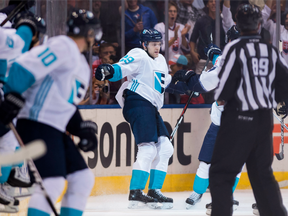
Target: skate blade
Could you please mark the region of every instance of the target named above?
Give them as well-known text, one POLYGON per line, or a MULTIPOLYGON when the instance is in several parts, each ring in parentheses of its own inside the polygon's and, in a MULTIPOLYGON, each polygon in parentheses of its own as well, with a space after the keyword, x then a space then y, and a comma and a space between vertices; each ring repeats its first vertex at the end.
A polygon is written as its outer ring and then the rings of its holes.
POLYGON ((160 203, 159 208, 162 209, 172 209, 173 207, 173 203, 160 203))
POLYGON ((129 201, 128 208, 131 209, 135 209, 146 208, 147 206, 152 209, 158 209, 161 207, 157 204, 159 203, 146 203, 148 204, 138 201, 129 201))
POLYGON ((253 209, 253 214, 255 215, 259 215, 259 213, 258 209, 253 209))
POLYGON ((190 204, 188 204, 186 202, 186 208, 187 210, 192 208, 194 206, 190 204))
POLYGON ((147 203, 147 206, 152 209, 161 209, 161 206, 157 203, 147 203))
POLYGON ((19 207, 17 206, 10 205, 12 206, 8 205, 4 205, 0 204, 0 212, 9 213, 15 213, 19 212, 19 207))

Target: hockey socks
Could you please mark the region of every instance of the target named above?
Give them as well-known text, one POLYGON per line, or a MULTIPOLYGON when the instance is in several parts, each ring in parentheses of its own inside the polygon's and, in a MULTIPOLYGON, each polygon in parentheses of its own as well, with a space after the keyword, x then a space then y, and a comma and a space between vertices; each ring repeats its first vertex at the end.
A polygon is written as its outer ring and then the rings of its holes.
POLYGON ((138 170, 133 170, 132 173, 132 177, 130 183, 130 190, 141 189, 142 191, 145 187, 149 176, 149 173, 144 171, 138 170))
POLYGON ((194 181, 193 189, 196 193, 201 194, 205 193, 208 187, 209 183, 209 178, 201 178, 197 175, 196 174, 194 181))
POLYGON ((150 174, 149 189, 161 189, 163 185, 166 175, 166 172, 161 171, 159 170, 151 169, 150 174))

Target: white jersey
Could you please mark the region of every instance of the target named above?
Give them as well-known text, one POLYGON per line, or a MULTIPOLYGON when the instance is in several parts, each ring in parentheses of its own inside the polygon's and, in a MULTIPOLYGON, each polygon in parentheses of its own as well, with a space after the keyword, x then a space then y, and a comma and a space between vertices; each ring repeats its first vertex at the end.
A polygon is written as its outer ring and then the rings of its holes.
POLYGON ((221 120, 221 116, 224 109, 224 105, 217 105, 217 104, 216 100, 212 105, 211 108, 211 112, 210 116, 211 120, 215 125, 220 126, 221 120))
MULTIPOLYGON (((184 52, 188 52, 190 51, 190 47, 185 47, 182 45, 182 41, 181 32, 184 28, 184 25, 183 25, 179 23, 175 23, 173 27, 174 28, 168 28, 168 41, 173 38, 174 38, 176 25, 177 26, 180 26, 178 30, 178 38, 174 42, 169 48, 169 60, 171 60, 175 54, 182 54, 183 56, 183 50, 184 52)), ((161 51, 165 52, 165 25, 162 21, 161 23, 156 24, 154 28, 160 32, 161 32, 162 36, 162 40, 161 51)), ((185 38, 187 42, 188 45, 189 43, 189 42, 187 38, 185 38)))
POLYGON ((90 73, 90 68, 85 58, 80 52, 75 42, 67 36, 57 36, 50 39, 43 45, 36 47, 22 55, 12 65, 5 90, 8 91, 15 91, 22 94, 25 99, 25 105, 18 115, 18 119, 24 118, 40 122, 55 128, 62 132, 66 132, 66 126, 76 109, 75 104, 77 105, 84 97, 89 83, 90 73))
MULTIPOLYGON (((4 13, 0 13, 0 23, 2 23, 7 17, 8 16, 4 13)), ((7 21, 4 25, 3 27, 10 28, 12 27, 12 23, 9 21, 7 21)))
POLYGON ((219 82, 218 73, 218 68, 220 65, 220 61, 221 63, 222 56, 219 56, 216 60, 213 66, 210 70, 202 72, 199 78, 200 83, 203 89, 207 91, 207 92, 212 90, 216 88, 219 82))
MULTIPOLYGON (((262 15, 264 23, 263 22, 263 27, 269 31, 270 33, 271 39, 273 46, 277 46, 277 43, 279 43, 279 41, 276 41, 276 23, 275 23, 270 19, 268 20, 269 16, 270 17, 271 10, 266 4, 264 8, 262 11, 262 15)), ((280 25, 280 39, 282 42, 282 49, 280 46, 279 49, 282 50, 282 55, 285 60, 287 63, 288 65, 288 30, 282 25, 280 25)))
POLYGON ((121 74, 121 78, 127 77, 127 81, 123 83, 116 96, 116 98, 122 109, 124 105, 124 98, 122 97, 124 89, 128 89, 138 94, 150 102, 154 106, 159 110, 163 106, 164 96, 164 91, 166 87, 171 81, 171 75, 168 74, 168 69, 166 61, 164 57, 160 53, 157 58, 153 59, 142 49, 138 48, 135 48, 127 53, 127 55, 120 59, 119 63, 113 65, 115 72, 114 76, 117 76, 117 74, 121 74))
POLYGON ((235 25, 235 24, 232 18, 232 14, 230 10, 230 8, 228 8, 224 5, 223 4, 222 14, 223 18, 222 16, 222 25, 225 32, 226 34, 228 30, 234 25, 235 25))
POLYGON ((15 60, 18 57, 22 54, 22 51, 25 45, 25 43, 23 39, 17 34, 15 29, 9 29, 0 27, 0 76, 0 80, 4 81, 7 79, 8 73, 9 70, 11 65, 15 60))

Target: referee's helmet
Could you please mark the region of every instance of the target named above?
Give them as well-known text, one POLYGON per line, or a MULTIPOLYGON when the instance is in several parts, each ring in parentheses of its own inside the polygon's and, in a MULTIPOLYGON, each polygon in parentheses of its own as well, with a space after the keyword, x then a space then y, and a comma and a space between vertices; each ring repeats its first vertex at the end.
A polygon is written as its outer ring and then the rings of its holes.
POLYGON ((237 26, 241 32, 247 32, 249 31, 258 30, 259 23, 263 22, 262 21, 262 14, 260 10, 257 6, 249 4, 242 4, 238 6, 236 14, 236 22, 237 26))

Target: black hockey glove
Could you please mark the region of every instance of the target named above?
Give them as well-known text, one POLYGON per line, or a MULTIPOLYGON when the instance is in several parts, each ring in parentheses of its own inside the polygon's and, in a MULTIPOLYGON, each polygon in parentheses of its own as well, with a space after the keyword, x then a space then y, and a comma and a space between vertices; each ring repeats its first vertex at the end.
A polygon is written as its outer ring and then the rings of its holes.
POLYGON ((38 30, 37 27, 38 24, 35 16, 32 12, 28 11, 27 11, 17 14, 14 20, 14 23, 12 27, 16 29, 23 25, 25 25, 29 26, 32 32, 33 36, 35 35, 38 30))
POLYGON ((95 77, 96 79, 101 81, 113 78, 114 70, 113 66, 109 64, 102 64, 98 66, 95 73, 95 77))
POLYGON ((275 110, 277 115, 281 117, 283 119, 287 117, 288 111, 288 107, 287 107, 285 102, 281 102, 283 103, 278 103, 277 106, 275 110))
POLYGON ((9 93, 5 95, 4 96, 4 101, 1 101, 0 108, 0 121, 5 125, 11 122, 18 114, 21 108, 24 106, 25 102, 24 98, 22 98, 22 96, 17 93, 9 93))
POLYGON ((212 44, 209 44, 206 48, 205 46, 204 51, 207 57, 212 61, 213 61, 213 58, 215 54, 218 55, 222 55, 222 52, 220 48, 214 44, 210 43, 212 44))
POLYGON ((178 70, 174 75, 172 78, 172 83, 174 83, 174 84, 178 82, 178 81, 187 82, 190 78, 196 74, 194 71, 190 70, 186 71, 188 70, 185 70, 181 69, 183 70, 178 70))
POLYGON ((80 129, 79 134, 80 142, 78 143, 78 147, 85 152, 92 151, 96 148, 97 148, 97 144, 98 144, 96 136, 97 130, 97 124, 91 121, 82 121, 80 125, 80 129))

